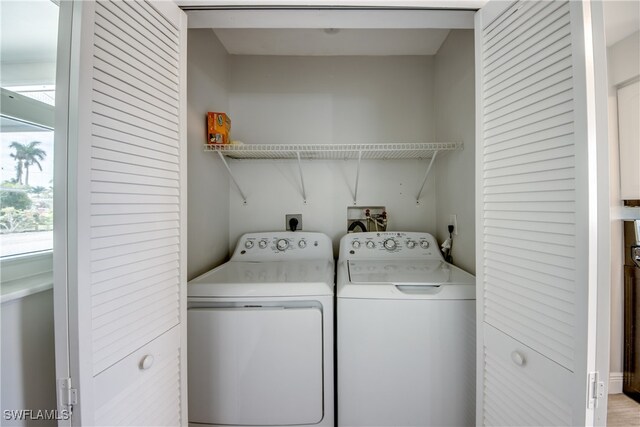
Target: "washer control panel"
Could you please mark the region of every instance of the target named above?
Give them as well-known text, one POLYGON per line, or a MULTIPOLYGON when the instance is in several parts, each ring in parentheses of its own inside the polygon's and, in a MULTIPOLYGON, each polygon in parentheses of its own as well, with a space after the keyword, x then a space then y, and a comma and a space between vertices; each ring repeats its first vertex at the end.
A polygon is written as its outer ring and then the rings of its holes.
POLYGON ((328 257, 333 258, 333 253, 331 241, 328 236, 321 233, 307 232, 275 232, 271 233, 247 233, 241 237, 232 256, 232 260, 241 261, 264 261, 279 260, 312 259, 328 257))
POLYGON ((392 259, 401 258, 412 258, 443 259, 436 240, 430 233, 412 232, 388 232, 377 232, 355 233, 347 234, 341 239, 340 248, 340 259, 373 259, 388 258, 392 259))

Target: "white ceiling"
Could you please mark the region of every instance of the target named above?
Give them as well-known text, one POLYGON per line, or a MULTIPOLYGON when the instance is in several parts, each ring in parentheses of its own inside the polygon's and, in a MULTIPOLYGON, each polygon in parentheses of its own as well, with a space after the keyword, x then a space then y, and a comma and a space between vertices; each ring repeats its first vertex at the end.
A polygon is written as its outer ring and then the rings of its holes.
POLYGON ((296 55, 319 56, 358 55, 372 56, 381 55, 434 55, 447 37, 449 30, 442 29, 285 29, 218 29, 214 32, 230 54, 245 55, 296 55))
POLYGON ((0 0, 0 57, 3 63, 22 63, 53 62, 56 58, 58 15, 58 7, 50 0, 0 0))
POLYGON ((635 32, 640 31, 640 1, 636 0, 606 0, 604 5, 606 44, 610 46, 622 40, 635 32))

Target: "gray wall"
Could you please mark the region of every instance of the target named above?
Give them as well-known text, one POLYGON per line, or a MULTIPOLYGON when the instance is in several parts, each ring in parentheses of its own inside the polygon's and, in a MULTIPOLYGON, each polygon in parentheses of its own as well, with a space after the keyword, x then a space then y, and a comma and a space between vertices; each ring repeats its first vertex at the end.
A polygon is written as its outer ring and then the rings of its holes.
MULTIPOLYGON (((54 343, 53 290, 48 290, 21 298, 2 303, 1 308, 1 366, 0 370, 1 384, 0 395, 3 426, 19 426, 34 425, 33 422, 10 420, 4 420, 4 411, 25 409, 38 410, 56 410, 55 363, 54 343)), ((56 426, 56 421, 37 421, 38 426, 56 426)))
POLYGON ((454 263, 469 272, 475 275, 475 109, 474 36, 472 30, 452 30, 435 57, 435 108, 436 140, 441 141, 460 141, 464 143, 464 151, 451 152, 436 161, 437 238, 440 243, 448 237, 449 214, 457 215, 458 235, 454 235, 453 252, 454 263))
POLYGON ((229 193, 229 181, 227 173, 217 156, 203 151, 206 140, 205 118, 207 112, 228 112, 228 54, 211 29, 194 29, 188 31, 187 121, 188 161, 188 280, 225 261, 228 255, 229 193))

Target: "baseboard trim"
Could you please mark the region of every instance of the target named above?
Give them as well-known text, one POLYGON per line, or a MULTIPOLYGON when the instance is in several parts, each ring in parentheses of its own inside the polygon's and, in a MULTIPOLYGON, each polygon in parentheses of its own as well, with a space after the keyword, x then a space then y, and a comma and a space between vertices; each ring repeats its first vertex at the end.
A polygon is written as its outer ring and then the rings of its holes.
POLYGON ((618 394, 622 393, 623 387, 623 372, 611 372, 609 375, 609 394, 618 394))

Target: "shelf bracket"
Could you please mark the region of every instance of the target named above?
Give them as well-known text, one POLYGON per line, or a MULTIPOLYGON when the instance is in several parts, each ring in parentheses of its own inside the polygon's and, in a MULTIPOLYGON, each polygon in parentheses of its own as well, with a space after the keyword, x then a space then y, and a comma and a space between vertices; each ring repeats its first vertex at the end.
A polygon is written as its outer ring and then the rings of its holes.
POLYGON ((237 188, 242 198, 245 205, 247 204, 247 199, 244 193, 239 185, 236 180, 224 156, 221 151, 217 152, 219 156, 227 170, 231 179, 237 188))
POLYGON ((428 177, 431 169, 438 153, 438 151, 434 151, 434 153, 428 166, 422 182, 422 184, 418 192, 416 199, 416 203, 419 204, 420 200, 420 197, 423 190, 428 177))
POLYGON ((301 160, 300 151, 296 152, 297 156, 300 178, 301 182, 303 201, 305 205, 307 202, 305 186, 304 181, 301 164, 301 160))
POLYGON ((354 205, 358 204, 357 203, 357 197, 359 180, 360 170, 361 161, 362 155, 362 150, 358 151, 358 159, 356 177, 354 192, 354 205))

